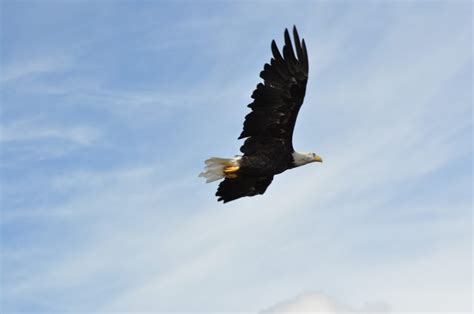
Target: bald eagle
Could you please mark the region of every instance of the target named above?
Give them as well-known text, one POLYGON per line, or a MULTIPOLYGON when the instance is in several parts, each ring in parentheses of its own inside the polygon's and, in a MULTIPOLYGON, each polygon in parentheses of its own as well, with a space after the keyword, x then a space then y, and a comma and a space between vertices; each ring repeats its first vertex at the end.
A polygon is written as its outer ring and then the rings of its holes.
POLYGON ((322 162, 322 158, 314 153, 306 153, 296 152, 293 147, 292 138, 297 116, 304 99, 308 76, 308 56, 304 38, 301 42, 295 25, 293 28, 294 48, 287 28, 283 34, 285 43, 281 54, 274 40, 270 43, 273 56, 269 64, 265 64, 260 76, 264 82, 258 84, 251 97, 254 101, 247 106, 252 110, 245 118, 243 130, 238 139, 246 139, 240 150, 244 154, 233 158, 210 158, 205 161, 205 170, 198 176, 206 178, 208 182, 224 179, 219 185, 216 195, 219 201, 228 202, 246 196, 252 196, 264 193, 272 181, 274 176, 287 170, 313 162, 322 162))

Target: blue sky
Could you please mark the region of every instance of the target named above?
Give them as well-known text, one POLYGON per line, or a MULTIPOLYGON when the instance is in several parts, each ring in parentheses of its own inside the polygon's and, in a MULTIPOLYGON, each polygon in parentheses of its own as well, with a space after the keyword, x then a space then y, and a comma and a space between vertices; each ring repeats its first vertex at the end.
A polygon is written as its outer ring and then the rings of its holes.
POLYGON ((472 3, 468 1, 370 2, 294 2, 36 1, 1 1, 1 9, 1 246, 1 312, 26 312, 240 312, 256 313, 308 311, 345 312, 471 312, 472 286, 472 3), (205 184, 198 176, 207 157, 237 155, 241 143, 237 141, 253 88, 260 81, 258 74, 270 57, 270 43, 273 38, 281 45, 284 28, 295 24, 307 42, 310 58, 310 75, 306 98, 297 123, 294 139, 296 150, 316 152, 324 157, 324 164, 310 165, 279 175, 263 196, 243 199, 223 205, 215 200, 216 184, 205 184))

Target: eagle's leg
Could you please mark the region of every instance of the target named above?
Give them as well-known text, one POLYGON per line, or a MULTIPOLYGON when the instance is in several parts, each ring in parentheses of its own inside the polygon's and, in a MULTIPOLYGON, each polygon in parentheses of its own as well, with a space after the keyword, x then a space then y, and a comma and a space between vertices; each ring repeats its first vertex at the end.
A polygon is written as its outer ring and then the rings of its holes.
POLYGON ((239 176, 235 173, 241 168, 238 166, 228 166, 224 168, 224 174, 226 178, 228 178, 233 179, 238 177, 239 176))

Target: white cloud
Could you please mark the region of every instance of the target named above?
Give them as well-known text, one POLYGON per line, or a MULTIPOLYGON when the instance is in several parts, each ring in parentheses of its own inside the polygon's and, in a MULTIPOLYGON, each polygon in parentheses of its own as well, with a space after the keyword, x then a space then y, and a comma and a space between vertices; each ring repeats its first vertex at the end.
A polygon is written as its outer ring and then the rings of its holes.
POLYGON ((316 313, 333 314, 356 313, 374 313, 372 314, 381 313, 390 313, 388 305, 382 302, 376 302, 366 305, 359 309, 355 309, 341 303, 322 293, 304 293, 299 295, 293 299, 279 303, 267 309, 260 312, 262 314, 277 314, 316 313))
POLYGON ((294 299, 287 301, 282 302, 273 306, 268 309, 261 312, 262 314, 265 313, 271 314, 272 313, 279 313, 283 314, 288 313, 320 313, 335 314, 347 312, 349 311, 347 307, 338 304, 327 296, 323 294, 315 293, 307 293, 298 296, 294 299))

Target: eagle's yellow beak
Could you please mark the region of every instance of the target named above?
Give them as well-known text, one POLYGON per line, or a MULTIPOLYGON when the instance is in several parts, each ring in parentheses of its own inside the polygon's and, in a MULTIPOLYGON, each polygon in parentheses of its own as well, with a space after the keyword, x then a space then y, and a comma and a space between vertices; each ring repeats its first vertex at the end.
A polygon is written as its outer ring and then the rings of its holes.
POLYGON ((321 157, 317 155, 316 155, 313 160, 317 162, 321 162, 322 164, 323 161, 321 157))

